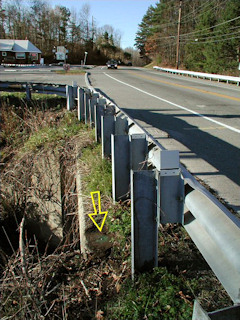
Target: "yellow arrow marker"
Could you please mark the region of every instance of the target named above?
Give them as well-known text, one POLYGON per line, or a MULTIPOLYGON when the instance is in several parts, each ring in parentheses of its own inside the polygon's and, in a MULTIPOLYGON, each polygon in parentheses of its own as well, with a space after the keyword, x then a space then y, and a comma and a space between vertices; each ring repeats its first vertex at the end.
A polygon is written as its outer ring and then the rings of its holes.
POLYGON ((91 192, 91 196, 94 209, 94 213, 88 214, 91 219, 100 232, 101 232, 105 222, 108 212, 101 212, 101 206, 100 191, 94 191, 96 192, 91 192), (100 227, 99 226, 93 217, 99 215, 104 215, 104 217, 102 223, 100 227), (94 197, 94 194, 97 194, 98 200, 98 211, 97 209, 94 197), (99 214, 98 212, 99 209, 99 214))

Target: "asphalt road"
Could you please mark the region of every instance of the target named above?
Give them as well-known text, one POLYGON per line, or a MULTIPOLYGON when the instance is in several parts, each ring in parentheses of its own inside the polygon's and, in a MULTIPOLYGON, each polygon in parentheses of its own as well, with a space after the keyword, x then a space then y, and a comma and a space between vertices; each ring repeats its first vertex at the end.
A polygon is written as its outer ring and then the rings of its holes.
MULTIPOLYGON (((181 162, 188 170, 209 187, 232 208, 240 215, 240 88, 233 85, 168 74, 157 71, 131 67, 121 67, 117 70, 109 70, 105 67, 97 67, 90 70, 90 79, 93 87, 106 95, 120 107, 124 109, 144 127, 166 148, 170 150, 179 150, 181 162)), ((50 69, 37 70, 33 72, 29 70, 8 71, 0 69, 0 81, 30 81, 50 83, 72 84, 72 81, 77 81, 78 85, 85 86, 84 77, 81 75, 69 76, 53 74, 50 69)))
POLYGON ((85 86, 85 79, 84 74, 72 75, 71 76, 58 74, 52 71, 61 70, 64 68, 60 67, 54 67, 50 68, 46 67, 36 68, 38 67, 30 68, 19 68, 21 67, 16 68, 12 67, 10 68, 6 68, 0 67, 0 81, 7 81, 24 82, 29 81, 29 82, 57 84, 64 84, 72 85, 72 81, 76 81, 79 86, 85 86))
POLYGON ((133 68, 121 67, 117 70, 109 70, 105 67, 98 67, 91 70, 90 78, 92 86, 105 94, 134 118, 154 136, 166 148, 170 150, 179 150, 181 162, 186 166, 188 170, 201 180, 232 208, 240 214, 240 88, 235 85, 173 75, 153 70, 147 70, 140 68, 133 68))

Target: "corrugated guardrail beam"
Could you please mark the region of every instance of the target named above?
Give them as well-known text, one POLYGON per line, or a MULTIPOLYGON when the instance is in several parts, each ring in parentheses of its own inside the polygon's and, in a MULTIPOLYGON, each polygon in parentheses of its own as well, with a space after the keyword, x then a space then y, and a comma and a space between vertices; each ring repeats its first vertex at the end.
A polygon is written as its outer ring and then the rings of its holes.
MULTIPOLYGON (((129 191, 128 183, 131 169, 139 168, 139 171, 131 171, 132 223, 132 243, 133 247, 132 264, 132 275, 137 270, 141 270, 151 268, 156 265, 157 231, 159 218, 161 223, 176 222, 182 222, 183 200, 183 177, 186 185, 188 185, 193 189, 185 196, 185 205, 189 211, 185 216, 184 226, 210 266, 215 273, 235 304, 240 304, 240 220, 234 216, 180 164, 180 171, 175 156, 178 151, 168 151, 134 120, 118 107, 95 91, 88 82, 88 89, 77 89, 78 97, 74 97, 74 90, 69 90, 68 96, 72 103, 70 110, 78 100, 78 118, 90 124, 95 123, 96 140, 102 139, 103 157, 112 155, 113 171, 113 188, 117 188, 121 179, 121 172, 116 175, 116 170, 123 168, 129 176, 123 192, 129 191), (143 143, 141 154, 134 160, 131 155, 131 141, 134 134, 147 140, 143 143), (118 154, 118 142, 123 139, 128 151, 124 161, 119 166, 116 161, 118 154), (160 199, 162 195, 169 196, 169 188, 172 189, 174 183, 174 191, 169 199, 171 209, 167 210, 167 202, 160 199), (158 191, 145 192, 146 186, 140 187, 145 177, 149 183, 149 191, 153 186, 158 191), (161 178, 172 178, 173 184, 161 182, 161 178), (153 170, 146 170, 146 162, 151 166, 153 170), (163 167, 167 156, 168 168, 163 167), (151 215, 144 215, 150 209, 151 215), (147 241, 142 239, 147 234, 147 241), (170 159, 167 153, 172 153, 170 159), (163 212, 168 214, 162 217, 163 212), (139 225, 140 220, 145 222, 139 225), (172 205, 175 200, 176 205, 172 205)), ((239 307, 233 307, 209 313, 204 312, 196 302, 192 320, 205 320, 210 319, 221 320, 226 319, 239 320, 239 307)), ((0 83, 0 90, 14 90, 19 91, 26 90, 27 84, 7 83, 0 83)), ((62 86, 56 88, 52 85, 43 86, 45 93, 58 91, 64 95, 62 86)), ((35 88, 42 90, 40 84, 31 86, 31 91, 35 88)))
MULTIPOLYGON (((193 191, 187 195, 185 204, 190 213, 186 214, 184 226, 195 243, 229 294, 235 304, 240 304, 240 272, 239 263, 240 231, 240 220, 234 216, 180 164, 181 174, 185 180, 185 184, 189 184, 193 191), (219 229, 218 233, 214 231, 217 225, 219 229)), ((150 134, 123 111, 119 107, 115 106, 118 116, 121 114, 128 119, 128 134, 145 134, 147 138, 149 145, 156 145, 155 149, 151 147, 148 157, 148 162, 161 173, 161 152, 165 150, 163 146, 157 141, 150 134)), ((202 312, 196 318, 197 311, 194 309, 193 320, 203 320, 210 319, 221 320, 225 319, 238 320, 239 309, 231 307, 226 309, 217 311, 210 313, 202 312)), ((142 211, 137 209, 136 216, 132 212, 132 251, 139 255, 139 247, 136 248, 135 230, 141 226, 136 225, 136 219, 142 216, 142 211)), ((132 263, 132 274, 134 275, 136 265, 139 270, 144 266, 144 260, 149 265, 155 261, 153 253, 147 257, 143 255, 141 260, 135 260, 133 252, 132 263)), ((178 201, 182 202, 184 197, 180 187, 178 195, 173 196, 178 201)), ((151 248, 155 248, 155 243, 152 239, 149 244, 149 250, 154 253, 151 248)), ((131 193, 132 199, 132 209, 135 205, 134 194, 133 188, 131 193)), ((174 213, 180 223, 181 221, 181 215, 176 214, 176 208, 175 206, 174 213)), ((160 208, 160 220, 162 211, 161 201, 156 200, 160 208)), ((141 244, 141 250, 146 250, 146 243, 141 244)), ((93 92, 95 91, 88 82, 88 86, 93 92)), ((177 179, 175 183, 182 183, 181 179, 177 179)), ((141 192, 136 191, 139 199, 141 192)), ((168 219, 172 219, 170 210, 168 219)), ((149 229, 154 228, 150 222, 149 229)), ((107 98, 107 103, 112 103, 107 98)), ((175 172, 180 169, 174 168, 175 172)), ((158 218, 154 224, 157 225, 158 218)), ((170 222, 163 219, 163 222, 170 222)), ((143 235, 146 230, 143 228, 143 235)), ((160 184, 160 194, 162 192, 160 184)), ((158 193, 157 197, 162 197, 158 193)), ((113 153, 117 154, 116 149, 113 153)), ((113 151, 109 150, 110 154, 113 151)), ((131 182, 131 189, 133 187, 131 182)))
POLYGON ((156 66, 152 67, 157 70, 175 74, 191 76, 191 77, 195 77, 200 78, 213 80, 212 79, 219 81, 224 81, 228 83, 230 82, 232 83, 236 83, 239 87, 240 81, 240 77, 229 76, 214 74, 205 73, 189 71, 185 70, 174 69, 168 68, 163 68, 156 66))

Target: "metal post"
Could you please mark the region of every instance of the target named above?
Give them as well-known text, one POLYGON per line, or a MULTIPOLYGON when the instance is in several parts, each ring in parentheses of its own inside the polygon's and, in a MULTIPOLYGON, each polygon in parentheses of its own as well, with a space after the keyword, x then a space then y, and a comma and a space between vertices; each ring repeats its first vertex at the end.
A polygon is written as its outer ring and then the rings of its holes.
POLYGON ((84 120, 85 115, 84 112, 84 89, 80 87, 79 86, 77 90, 77 94, 78 100, 77 98, 78 104, 78 119, 79 121, 84 120))
POLYGON ((111 134, 114 134, 114 116, 112 115, 103 115, 105 116, 101 116, 101 132, 102 150, 102 158, 107 157, 109 157, 111 154, 111 134))
POLYGON ((105 115, 104 114, 104 107, 106 106, 99 104, 98 104, 94 106, 94 110, 95 128, 95 141, 98 142, 100 141, 101 135, 101 116, 105 115))
POLYGON ((149 152, 149 161, 152 162, 159 172, 158 177, 158 219, 159 223, 163 224, 170 223, 183 223, 184 191, 184 184, 179 167, 179 151, 172 150, 174 151, 154 149, 149 152))
POLYGON ((26 100, 29 101, 31 100, 31 92, 29 84, 26 84, 26 100))
POLYGON ((90 108, 89 112, 90 116, 90 126, 92 126, 93 127, 95 122, 94 109, 95 105, 97 105, 97 102, 99 95, 98 93, 93 93, 91 97, 90 104, 90 108))
POLYGON ((132 250, 132 278, 137 270, 141 272, 150 270, 158 265, 158 234, 156 202, 156 186, 155 171, 131 171, 131 228, 132 250))
POLYGON ((77 94, 78 86, 76 81, 72 81, 73 93, 73 106, 75 107, 76 106, 76 102, 78 95, 77 94))
POLYGON ((112 190, 113 202, 118 201, 122 199, 126 199, 128 194, 130 191, 129 187, 130 183, 130 167, 129 144, 129 135, 113 135, 112 133, 111 138, 112 172, 112 190))
POLYGON ((144 134, 134 134, 130 135, 130 166, 132 170, 146 170, 147 168, 146 156, 148 151, 148 143, 146 139, 146 135, 144 134))
POLYGON ((73 87, 68 85, 66 87, 67 106, 67 110, 70 111, 73 109, 74 102, 73 95, 73 87))
POLYGON ((89 104, 90 96, 90 90, 86 89, 88 90, 85 89, 84 100, 84 106, 85 120, 85 124, 87 124, 89 119, 89 106, 90 102, 89 104))
POLYGON ((121 135, 128 134, 128 121, 126 116, 122 114, 121 114, 115 117, 115 134, 117 135, 121 135))

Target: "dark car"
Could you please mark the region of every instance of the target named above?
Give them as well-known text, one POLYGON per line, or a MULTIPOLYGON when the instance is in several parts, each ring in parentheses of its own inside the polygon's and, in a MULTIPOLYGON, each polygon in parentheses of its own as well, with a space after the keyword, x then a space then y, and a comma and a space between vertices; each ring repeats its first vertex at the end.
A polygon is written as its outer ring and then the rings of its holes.
POLYGON ((117 69, 118 68, 118 64, 117 61, 112 59, 113 60, 109 60, 107 63, 108 70, 109 69, 117 69))

